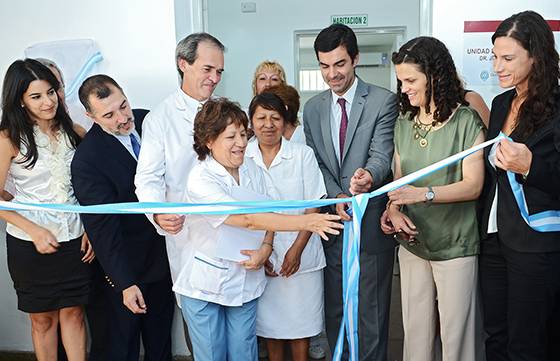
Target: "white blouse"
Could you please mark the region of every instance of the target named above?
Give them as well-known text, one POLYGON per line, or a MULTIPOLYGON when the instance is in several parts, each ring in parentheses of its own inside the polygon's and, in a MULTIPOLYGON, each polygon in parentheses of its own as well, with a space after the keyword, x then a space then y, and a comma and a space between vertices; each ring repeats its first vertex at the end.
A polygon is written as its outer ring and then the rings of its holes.
MULTIPOLYGON (((497 217, 498 190, 498 182, 496 184, 495 192, 490 211, 489 215, 487 233, 490 234, 498 232, 497 217)), ((492 147, 489 153, 488 158, 489 162, 494 169, 496 169, 495 162, 497 147, 499 143, 495 143, 492 147)))
MULTIPOLYGON (((35 125, 34 132, 38 153, 37 161, 31 169, 25 168, 25 163, 21 163, 23 155, 26 151, 24 147, 12 161, 10 166, 9 173, 15 189, 13 202, 34 203, 54 203, 78 205, 71 182, 70 164, 75 152, 66 133, 59 131, 56 136, 56 142, 51 142, 48 136, 35 125)), ((35 223, 49 230, 56 238, 58 242, 65 242, 81 236, 84 232, 79 215, 75 213, 62 213, 42 211, 19 211, 18 213, 35 223)), ((18 227, 8 223, 6 232, 19 239, 31 241, 31 237, 18 227)))
MULTIPOLYGON (((178 276, 173 286, 173 292, 189 297, 228 306, 238 306, 257 298, 263 293, 266 283, 264 270, 247 270, 236 262, 220 258, 215 256, 220 228, 229 215, 187 215, 186 220, 188 230, 185 243, 180 256, 181 266, 178 276)), ((207 159, 194 166, 188 178, 186 196, 187 202, 200 203, 232 202, 237 200, 232 197, 234 187, 243 187, 253 192, 267 195, 264 175, 251 159, 246 159, 239 169, 239 185, 223 166, 208 155, 207 159)))
MULTIPOLYGON (((326 188, 317 161, 311 148, 303 144, 287 140, 283 138, 280 150, 268 169, 265 165, 257 141, 249 143, 246 152, 246 157, 251 159, 266 173, 265 181, 267 185, 269 195, 279 200, 315 200, 326 196, 326 188)), ((320 237, 316 234, 312 234, 302 254, 300 266, 298 273, 304 273, 318 270, 324 268, 326 264, 320 237)), ((273 252, 270 258, 276 272, 280 271, 286 253, 297 238, 298 232, 275 232, 273 252)), ((283 212, 290 214, 303 214, 305 209, 283 212)))

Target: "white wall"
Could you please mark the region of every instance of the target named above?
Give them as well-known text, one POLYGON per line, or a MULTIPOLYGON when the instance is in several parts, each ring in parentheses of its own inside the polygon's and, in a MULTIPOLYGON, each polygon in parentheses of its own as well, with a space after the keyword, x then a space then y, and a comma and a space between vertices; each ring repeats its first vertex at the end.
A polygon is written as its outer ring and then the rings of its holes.
MULTIPOLYGON (((98 70, 112 76, 121 84, 134 107, 152 108, 176 88, 177 84, 174 56, 176 38, 174 0, 122 0, 116 1, 108 0, 86 1, 60 0, 46 1, 34 0, 17 1, 1 0, 0 5, 0 42, 2 49, 0 56, 0 82, 10 64, 15 60, 23 57, 23 50, 28 46, 38 42, 67 39, 84 38, 93 38, 99 46, 105 58, 98 70)), ((0 350, 32 351, 28 316, 17 310, 16 297, 7 268, 4 226, 0 224, 0 233, 0 315, 0 350)), ((177 313, 173 331, 174 339, 173 350, 174 354, 186 355, 187 351, 184 342, 180 315, 177 313)), ((190 29, 191 19, 190 15, 181 22, 181 29, 190 29)))
MULTIPOLYGON (((443 41, 449 49, 454 59, 456 65, 459 72, 463 70, 463 31, 464 21, 497 20, 503 20, 516 13, 527 10, 532 10, 538 12, 547 20, 551 19, 556 20, 560 19, 560 7, 557 0, 542 0, 530 2, 526 0, 502 0, 491 2, 487 0, 453 1, 443 0, 432 0, 433 12, 432 23, 432 32, 433 36, 443 41)), ((494 96, 505 91, 497 86, 493 87, 485 86, 467 86, 480 93, 485 99, 489 107, 494 96)), ((556 44, 558 49, 560 44, 556 44)))
POLYGON ((252 96, 251 83, 255 68, 263 59, 275 60, 282 64, 286 71, 289 84, 294 84, 294 30, 319 30, 331 24, 331 15, 360 14, 369 14, 369 27, 403 26, 407 28, 406 39, 419 35, 420 0, 376 1, 351 0, 345 1, 323 0, 308 0, 304 1, 294 0, 275 1, 265 0, 248 0, 256 3, 256 13, 241 13, 241 1, 207 0, 208 14, 208 32, 216 36, 227 48, 225 56, 225 72, 216 93, 240 102, 242 106, 247 106, 252 96))
POLYGON ((115 78, 124 88, 134 107, 153 107, 175 88, 177 79, 174 62, 175 34, 174 0, 153 1, 149 0, 124 0, 114 1, 108 0, 86 1, 58 0, 46 2, 38 0, 12 1, 2 0, 0 4, 0 27, 2 50, 0 57, 0 72, 2 79, 8 66, 15 60, 23 57, 23 51, 27 46, 40 42, 65 39, 92 38, 97 42, 105 58, 99 69, 115 78))

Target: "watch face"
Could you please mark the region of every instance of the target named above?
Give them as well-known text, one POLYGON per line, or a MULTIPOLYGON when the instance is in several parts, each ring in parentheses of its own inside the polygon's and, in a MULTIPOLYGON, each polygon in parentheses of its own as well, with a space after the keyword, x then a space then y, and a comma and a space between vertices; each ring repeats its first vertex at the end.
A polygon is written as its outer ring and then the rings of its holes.
POLYGON ((432 201, 434 199, 435 195, 436 194, 432 191, 428 191, 425 195, 425 196, 428 201, 432 201))

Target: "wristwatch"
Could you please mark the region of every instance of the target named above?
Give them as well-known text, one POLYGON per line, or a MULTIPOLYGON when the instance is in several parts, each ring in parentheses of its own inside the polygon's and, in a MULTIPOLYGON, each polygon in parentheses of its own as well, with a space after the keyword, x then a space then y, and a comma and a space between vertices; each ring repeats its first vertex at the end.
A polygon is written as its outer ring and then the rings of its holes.
POLYGON ((432 202, 435 197, 435 193, 432 188, 432 186, 428 186, 428 190, 425 194, 425 202, 430 203, 432 202))

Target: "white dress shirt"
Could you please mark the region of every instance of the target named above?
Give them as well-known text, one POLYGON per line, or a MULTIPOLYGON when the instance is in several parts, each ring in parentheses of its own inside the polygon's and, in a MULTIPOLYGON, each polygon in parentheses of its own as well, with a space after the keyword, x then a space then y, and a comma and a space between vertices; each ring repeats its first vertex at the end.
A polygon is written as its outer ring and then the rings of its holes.
MULTIPOLYGON (((250 271, 236 262, 220 258, 215 256, 220 228, 229 215, 189 215, 186 219, 189 231, 186 235, 185 244, 181 254, 180 271, 173 287, 173 291, 184 296, 215 303, 226 306, 239 306, 260 296, 264 290, 266 281, 263 269, 250 271)), ((216 161, 209 155, 206 160, 198 163, 192 170, 189 176, 186 196, 188 202, 197 203, 209 203, 238 201, 233 197, 232 192, 235 187, 243 187, 253 192, 267 194, 264 175, 251 159, 246 159, 239 169, 239 185, 223 166, 216 161)))
MULTIPOLYGON (((135 179, 136 193, 140 202, 182 202, 190 172, 197 162, 197 156, 193 148, 193 128, 195 116, 201 103, 187 95, 179 88, 146 116, 143 125, 143 141, 139 157, 135 179)), ((186 227, 176 235, 169 235, 153 222, 153 216, 148 216, 160 234, 165 235, 172 279, 176 279, 180 265, 179 255, 186 238, 186 227)))
MULTIPOLYGON (((263 171, 266 175, 265 180, 269 195, 279 200, 315 200, 326 196, 326 188, 316 159, 312 149, 306 145, 282 139, 281 148, 268 169, 264 163, 257 141, 249 143, 246 152, 246 157, 252 159, 263 171)), ((302 253, 300 267, 297 273, 304 273, 318 270, 325 267, 325 257, 319 236, 313 233, 302 253)), ((276 272, 280 271, 286 253, 297 238, 298 232, 275 232, 273 252, 270 258, 276 272)), ((299 215, 304 213, 304 208, 299 210, 287 211, 282 213, 299 215)))
POLYGON ((341 158, 340 151, 340 145, 339 134, 341 122, 342 112, 341 106, 338 102, 338 98, 344 98, 346 102, 345 107, 348 119, 349 121, 352 106, 357 87, 358 82, 358 78, 356 76, 352 85, 346 92, 346 93, 340 96, 331 91, 331 134, 335 151, 336 156, 340 163, 341 158))
MULTIPOLYGON (((131 135, 118 135, 110 133, 112 135, 119 141, 132 156, 134 159, 138 160, 134 152, 131 141, 130 136, 131 135)), ((141 139, 139 135, 135 129, 134 129, 131 134, 135 137, 139 144, 141 145, 141 139)))

